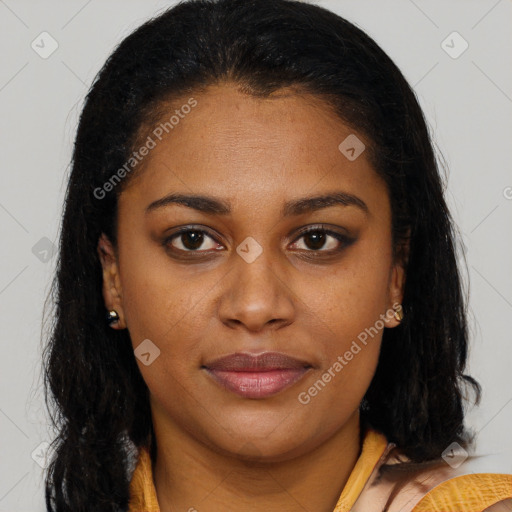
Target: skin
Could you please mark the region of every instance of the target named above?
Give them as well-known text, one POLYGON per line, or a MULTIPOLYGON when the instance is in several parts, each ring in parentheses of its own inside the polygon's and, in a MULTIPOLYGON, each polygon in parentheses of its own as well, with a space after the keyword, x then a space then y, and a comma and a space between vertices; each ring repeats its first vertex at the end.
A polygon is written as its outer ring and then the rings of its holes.
MULTIPOLYGON (((128 328, 134 349, 147 338, 160 349, 160 354, 148 367, 136 359, 150 393, 152 415, 157 441, 157 459, 152 470, 161 511, 183 510, 216 511, 237 510, 332 511, 358 458, 361 445, 358 408, 376 370, 382 334, 382 328, 306 406, 298 401, 298 394, 308 390, 348 350, 357 336, 403 299, 404 272, 400 263, 393 261, 391 241, 391 210, 386 186, 363 154, 350 162, 337 147, 351 133, 369 145, 362 135, 344 124, 320 99, 283 89, 265 99, 243 94, 233 84, 223 83, 193 96, 199 103, 144 159, 142 172, 130 181, 119 197, 117 249, 103 234, 97 246, 103 267, 105 306, 118 312, 121 319, 113 328, 128 328), (309 362, 313 367, 293 386, 265 399, 248 399, 221 388, 201 367, 205 362, 241 350, 251 352, 278 351, 309 362), (367 205, 368 213, 355 206, 337 205, 289 217, 280 216, 285 201, 342 190, 359 198, 367 205), (175 203, 145 213, 146 206, 170 193, 208 195, 232 203, 230 215, 207 214, 175 203), (347 245, 328 234, 324 245, 298 233, 301 228, 317 224, 355 239, 347 245), (194 246, 183 236, 164 242, 180 226, 207 230, 202 246, 194 246), (235 249, 248 237, 255 239, 264 251, 250 264, 235 249)), ((394 329, 399 321, 387 315, 384 326, 394 329)))

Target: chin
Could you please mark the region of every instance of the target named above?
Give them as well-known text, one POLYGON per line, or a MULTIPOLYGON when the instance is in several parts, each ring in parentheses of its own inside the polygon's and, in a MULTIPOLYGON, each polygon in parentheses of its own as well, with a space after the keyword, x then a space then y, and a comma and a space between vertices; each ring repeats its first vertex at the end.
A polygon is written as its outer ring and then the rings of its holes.
POLYGON ((278 434, 262 436, 258 436, 254 431, 241 431, 237 433, 233 433, 229 436, 223 436, 222 440, 216 439, 214 450, 231 457, 250 462, 271 463, 275 463, 287 461, 299 456, 308 451, 307 443, 306 439, 298 438, 290 435, 290 431, 288 428, 287 432, 282 432, 278 434))

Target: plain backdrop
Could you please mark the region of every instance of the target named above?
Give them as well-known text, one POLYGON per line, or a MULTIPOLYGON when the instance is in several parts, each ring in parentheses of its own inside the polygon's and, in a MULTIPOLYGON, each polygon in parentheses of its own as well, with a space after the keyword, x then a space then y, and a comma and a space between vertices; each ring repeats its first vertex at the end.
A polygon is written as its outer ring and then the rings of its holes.
MULTIPOLYGON (((57 243, 61 211, 74 136, 83 99, 94 77, 116 45, 146 19, 174 3, 154 0, 104 0, 32 1, 0 0, 0 109, 1 143, 0 234, 2 243, 0 277, 1 345, 0 372, 0 512, 45 511, 43 498, 44 454, 50 435, 43 397, 40 376, 42 312, 56 260, 53 245, 57 243)), ((481 408, 470 410, 467 423, 479 434, 478 452, 508 454, 512 473, 512 339, 509 328, 512 315, 512 177, 510 158, 512 139, 512 4, 510 0, 328 0, 316 2, 349 19, 370 34, 395 61, 417 93, 436 143, 448 166, 447 199, 460 229, 466 252, 470 295, 471 352, 469 372, 482 384, 484 391, 481 408)))

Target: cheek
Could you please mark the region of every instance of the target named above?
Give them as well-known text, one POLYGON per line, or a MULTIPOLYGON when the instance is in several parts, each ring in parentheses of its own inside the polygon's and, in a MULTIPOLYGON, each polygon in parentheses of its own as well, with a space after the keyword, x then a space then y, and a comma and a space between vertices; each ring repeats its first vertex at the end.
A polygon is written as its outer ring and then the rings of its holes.
POLYGON ((371 248, 370 243, 362 240, 360 245, 344 265, 339 266, 322 288, 310 281, 308 288, 310 294, 304 294, 306 308, 313 323, 310 330, 316 334, 318 353, 321 357, 322 367, 308 383, 313 382, 312 387, 305 389, 304 402, 310 401, 311 409, 318 409, 319 414, 325 407, 339 414, 345 414, 347 410, 354 410, 358 406, 370 384, 377 367, 386 311, 388 307, 389 273, 391 262, 391 252, 384 239, 377 243, 374 236, 371 248))
POLYGON ((137 357, 138 347, 150 340, 150 352, 157 354, 156 358, 151 357, 151 363, 147 366, 143 358, 137 358, 137 363, 144 379, 152 395, 161 403, 166 403, 170 410, 184 410, 191 393, 193 394, 196 383, 192 377, 197 371, 198 363, 201 358, 201 343, 211 331, 208 326, 213 319, 212 312, 207 313, 208 299, 204 291, 211 289, 215 284, 207 278, 194 280, 182 273, 170 272, 168 262, 160 263, 154 255, 149 259, 132 251, 129 261, 125 261, 123 280, 123 306, 132 345, 137 357))
POLYGON ((345 308, 361 327, 368 327, 374 323, 376 317, 388 306, 390 277, 392 265, 392 250, 390 240, 390 235, 387 231, 383 230, 373 230, 362 239, 358 250, 348 264, 344 275, 339 276, 336 282, 339 289, 339 295, 345 302, 345 308))
POLYGON ((207 284, 193 279, 187 279, 186 273, 171 272, 168 257, 163 250, 149 246, 148 242, 140 243, 133 239, 126 239, 124 246, 120 244, 120 270, 123 299, 123 307, 126 318, 128 329, 134 345, 146 338, 158 340, 167 339, 171 335, 183 329, 192 322, 197 323, 201 317, 195 310, 200 306, 207 284))
POLYGON ((312 318, 316 318, 319 327, 324 326, 329 340, 333 335, 345 340, 354 339, 367 328, 372 327, 389 306, 391 254, 387 247, 372 247, 362 239, 359 247, 327 276, 320 279, 307 279, 301 284, 302 292, 302 298, 312 318))
POLYGON ((328 430, 344 423, 350 414, 358 408, 371 382, 378 364, 382 335, 382 326, 379 321, 366 322, 359 319, 350 318, 344 322, 338 315, 338 323, 328 339, 325 335, 320 350, 322 357, 322 365, 300 390, 297 399, 299 403, 308 408, 309 414, 313 416, 317 415, 325 417, 325 412, 329 411, 324 427, 328 430))

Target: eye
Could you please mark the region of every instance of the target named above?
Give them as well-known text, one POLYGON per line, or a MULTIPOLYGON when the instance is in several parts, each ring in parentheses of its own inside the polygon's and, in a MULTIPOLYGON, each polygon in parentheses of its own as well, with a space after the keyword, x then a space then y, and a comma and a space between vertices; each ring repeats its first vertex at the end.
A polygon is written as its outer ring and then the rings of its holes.
MULTIPOLYGON (((302 230, 293 243, 292 248, 311 253, 318 253, 333 254, 338 253, 355 241, 355 239, 341 233, 327 229, 321 225, 310 226, 302 230)), ((217 242, 216 238, 206 230, 189 226, 184 226, 173 233, 163 241, 163 245, 168 248, 176 254, 183 253, 210 253, 224 248, 221 244, 217 242)))
POLYGON ((340 233, 326 229, 321 226, 311 226, 302 231, 300 235, 293 244, 300 250, 305 250, 309 252, 319 252, 334 253, 339 252, 344 248, 352 243, 354 239, 340 233), (301 244, 296 241, 302 239, 305 239, 301 244))
POLYGON ((218 249, 218 244, 215 240, 207 231, 200 229, 188 227, 184 227, 165 239, 164 245, 174 250, 188 252, 201 252, 213 249, 218 249), (202 247, 203 250, 199 251, 202 247))

